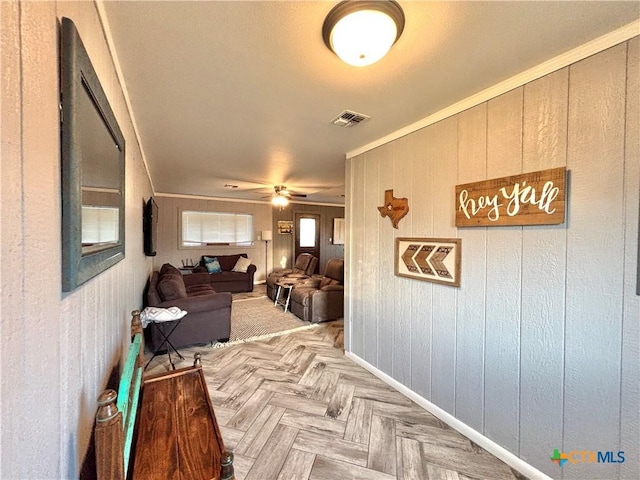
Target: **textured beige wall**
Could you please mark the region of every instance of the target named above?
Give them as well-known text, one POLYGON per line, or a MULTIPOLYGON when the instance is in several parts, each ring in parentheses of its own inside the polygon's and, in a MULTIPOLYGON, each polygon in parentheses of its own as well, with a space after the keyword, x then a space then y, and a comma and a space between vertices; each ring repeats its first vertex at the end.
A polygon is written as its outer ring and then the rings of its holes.
POLYGON ((640 298, 635 294, 637 259, 640 166, 639 37, 627 41, 446 119, 350 159, 347 163, 347 221, 349 228, 346 333, 349 351, 553 478, 575 479, 638 478, 639 397, 638 378, 640 298), (568 167, 568 211, 565 224, 550 226, 455 228, 455 185, 562 166, 568 167), (458 237, 462 239, 461 285, 460 289, 393 276, 394 238, 404 236, 458 237), (624 464, 571 465, 561 470, 548 459, 556 448, 564 451, 579 450, 626 451, 624 464), (408 197, 411 210, 396 230, 375 209, 389 187, 397 197, 408 197))
POLYGON ((142 252, 142 203, 152 193, 94 2, 20 2, 2 1, 0 5, 2 68, 1 122, 2 169, 0 197, 2 241, 1 256, 1 408, 2 418, 0 479, 76 478, 89 442, 98 393, 102 389, 113 366, 119 361, 126 339, 131 310, 140 307, 142 291, 152 265, 142 252), (77 27, 126 139, 126 259, 72 292, 61 294, 60 169, 58 114, 58 23, 61 16, 71 17, 77 27))

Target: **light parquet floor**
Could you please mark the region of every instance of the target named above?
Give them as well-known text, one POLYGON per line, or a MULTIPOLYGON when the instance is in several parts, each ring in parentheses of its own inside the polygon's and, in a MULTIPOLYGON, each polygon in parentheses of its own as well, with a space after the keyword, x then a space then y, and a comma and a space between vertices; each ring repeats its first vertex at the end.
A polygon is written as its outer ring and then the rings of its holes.
MULTIPOLYGON (((523 480, 522 476, 343 355, 343 321, 320 324, 317 328, 263 340, 219 349, 195 348, 181 350, 188 362, 196 350, 202 354, 202 362, 215 411, 227 449, 234 452, 236 480, 390 480, 395 479, 428 480, 523 480)), ((160 356, 146 372, 153 373, 167 368, 166 356, 160 356)))

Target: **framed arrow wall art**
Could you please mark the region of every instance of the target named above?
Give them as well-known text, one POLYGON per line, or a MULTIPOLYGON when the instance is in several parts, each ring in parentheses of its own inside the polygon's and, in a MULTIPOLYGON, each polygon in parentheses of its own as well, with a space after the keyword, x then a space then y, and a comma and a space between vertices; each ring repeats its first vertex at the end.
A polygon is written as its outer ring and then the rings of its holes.
POLYGON ((461 257, 462 239, 440 238, 420 238, 398 237, 395 244, 395 275, 458 287, 460 286, 461 257))

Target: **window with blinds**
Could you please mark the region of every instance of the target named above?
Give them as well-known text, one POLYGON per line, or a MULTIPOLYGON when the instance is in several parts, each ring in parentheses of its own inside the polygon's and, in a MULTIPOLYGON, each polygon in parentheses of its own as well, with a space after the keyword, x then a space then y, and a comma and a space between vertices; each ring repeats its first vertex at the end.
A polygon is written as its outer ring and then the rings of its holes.
POLYGON ((213 245, 249 246, 253 244, 254 233, 253 228, 253 215, 229 213, 194 211, 182 211, 182 230, 181 246, 186 247, 197 247, 213 245))
POLYGON ((93 247, 117 243, 119 238, 119 209, 112 207, 82 205, 82 243, 83 247, 93 247))

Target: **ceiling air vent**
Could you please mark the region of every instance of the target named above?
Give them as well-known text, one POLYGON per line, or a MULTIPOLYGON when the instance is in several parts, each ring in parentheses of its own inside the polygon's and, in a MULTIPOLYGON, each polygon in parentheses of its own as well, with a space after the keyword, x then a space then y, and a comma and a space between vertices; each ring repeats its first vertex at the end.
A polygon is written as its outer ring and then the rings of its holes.
POLYGON ((369 119, 370 117, 366 115, 359 113, 347 110, 345 110, 331 121, 332 124, 342 127, 350 127, 356 125, 369 119))

